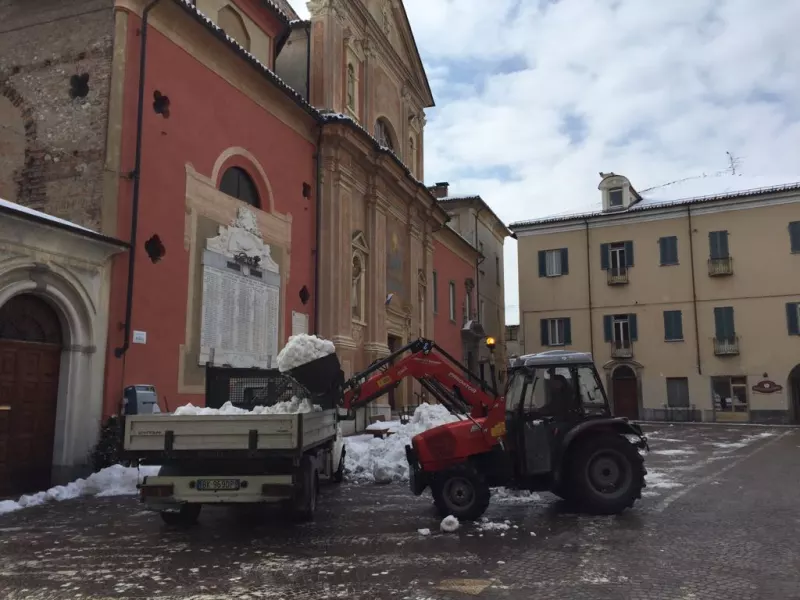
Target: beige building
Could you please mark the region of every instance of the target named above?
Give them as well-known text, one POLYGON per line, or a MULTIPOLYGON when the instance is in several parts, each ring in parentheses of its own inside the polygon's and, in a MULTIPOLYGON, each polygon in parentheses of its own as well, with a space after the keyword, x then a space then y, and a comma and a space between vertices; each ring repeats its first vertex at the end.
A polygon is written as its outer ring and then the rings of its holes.
POLYGON ((800 190, 800 178, 760 178, 724 175, 688 179, 639 192, 625 176, 601 173, 598 196, 603 208, 595 212, 511 224, 518 237, 521 324, 527 353, 564 346, 592 352, 618 415, 655 420, 740 421, 779 423, 800 422, 800 190))
MULTIPOLYGON (((466 307, 467 318, 481 324, 486 336, 494 337, 497 341, 496 360, 499 365, 506 365, 508 354, 505 345, 505 322, 504 259, 503 255, 505 238, 515 236, 479 195, 449 195, 449 182, 438 182, 430 189, 450 218, 449 225, 476 248, 480 254, 475 269, 474 304, 466 307)), ((479 369, 478 364, 488 360, 488 350, 482 342, 475 345, 474 358, 470 352, 467 358, 471 370, 477 373, 479 369)))

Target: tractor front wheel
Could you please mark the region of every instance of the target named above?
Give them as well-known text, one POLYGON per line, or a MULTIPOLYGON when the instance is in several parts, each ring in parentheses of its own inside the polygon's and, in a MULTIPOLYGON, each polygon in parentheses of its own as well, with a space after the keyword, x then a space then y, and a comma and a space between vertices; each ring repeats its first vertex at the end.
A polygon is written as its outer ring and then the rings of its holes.
POLYGON ((437 477, 432 489, 435 505, 439 513, 444 517, 451 515, 461 520, 476 520, 482 516, 488 507, 490 499, 490 490, 483 476, 471 466, 463 466, 446 471, 437 477))
POLYGON ((643 458, 638 452, 635 446, 622 436, 603 434, 591 436, 582 441, 578 440, 579 446, 575 449, 569 464, 567 500, 573 503, 583 512, 600 515, 617 514, 632 506, 641 496, 641 490, 645 487, 643 458))

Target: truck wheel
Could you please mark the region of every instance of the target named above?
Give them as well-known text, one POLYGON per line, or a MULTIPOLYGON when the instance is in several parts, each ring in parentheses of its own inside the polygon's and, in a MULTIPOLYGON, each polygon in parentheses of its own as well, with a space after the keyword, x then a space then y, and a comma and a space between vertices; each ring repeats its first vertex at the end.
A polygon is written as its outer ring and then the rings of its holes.
POLYGON ((569 481, 567 499, 573 501, 582 512, 602 515, 617 514, 632 506, 641 496, 641 490, 645 487, 643 459, 634 445, 621 436, 613 434, 591 435, 583 441, 578 441, 570 463, 570 472, 565 475, 569 481))
POLYGON ((487 509, 490 499, 490 490, 483 476, 471 466, 463 466, 447 471, 438 477, 432 491, 435 505, 439 513, 444 517, 452 515, 461 520, 475 520, 481 517, 487 509))
POLYGON ((160 514, 164 523, 170 526, 179 526, 184 527, 193 525, 197 523, 202 506, 201 504, 183 504, 179 511, 174 512, 168 511, 162 511, 160 514))
POLYGON ((340 483, 344 480, 345 466, 345 453, 346 451, 343 447, 338 467, 334 473, 332 478, 335 483, 340 483))
POLYGON ((316 510, 318 491, 319 493, 319 484, 318 471, 314 463, 311 459, 305 458, 302 464, 302 484, 301 488, 294 511, 295 518, 301 522, 305 522, 313 520, 316 510))

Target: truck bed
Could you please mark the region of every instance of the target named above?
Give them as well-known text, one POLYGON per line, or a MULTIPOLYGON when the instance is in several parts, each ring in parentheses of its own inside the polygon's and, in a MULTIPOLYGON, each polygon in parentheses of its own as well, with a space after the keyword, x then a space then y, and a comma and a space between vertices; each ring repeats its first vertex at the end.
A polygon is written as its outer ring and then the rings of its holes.
POLYGON ((310 448, 323 444, 336 436, 336 414, 334 410, 311 413, 250 415, 209 415, 205 416, 161 414, 126 416, 123 446, 123 453, 129 457, 144 458, 171 455, 191 454, 204 455, 233 452, 247 455, 301 453, 310 448))

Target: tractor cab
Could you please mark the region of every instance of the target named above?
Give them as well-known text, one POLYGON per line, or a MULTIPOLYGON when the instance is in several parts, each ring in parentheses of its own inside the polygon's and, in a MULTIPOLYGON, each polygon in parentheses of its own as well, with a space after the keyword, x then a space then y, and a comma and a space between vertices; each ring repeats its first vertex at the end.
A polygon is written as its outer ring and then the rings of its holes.
POLYGON ((545 489, 554 486, 553 477, 557 475, 571 440, 584 430, 600 427, 605 423, 611 428, 618 419, 613 418, 604 389, 590 353, 562 351, 549 351, 518 357, 511 367, 505 397, 507 441, 516 479, 526 487, 545 489))

